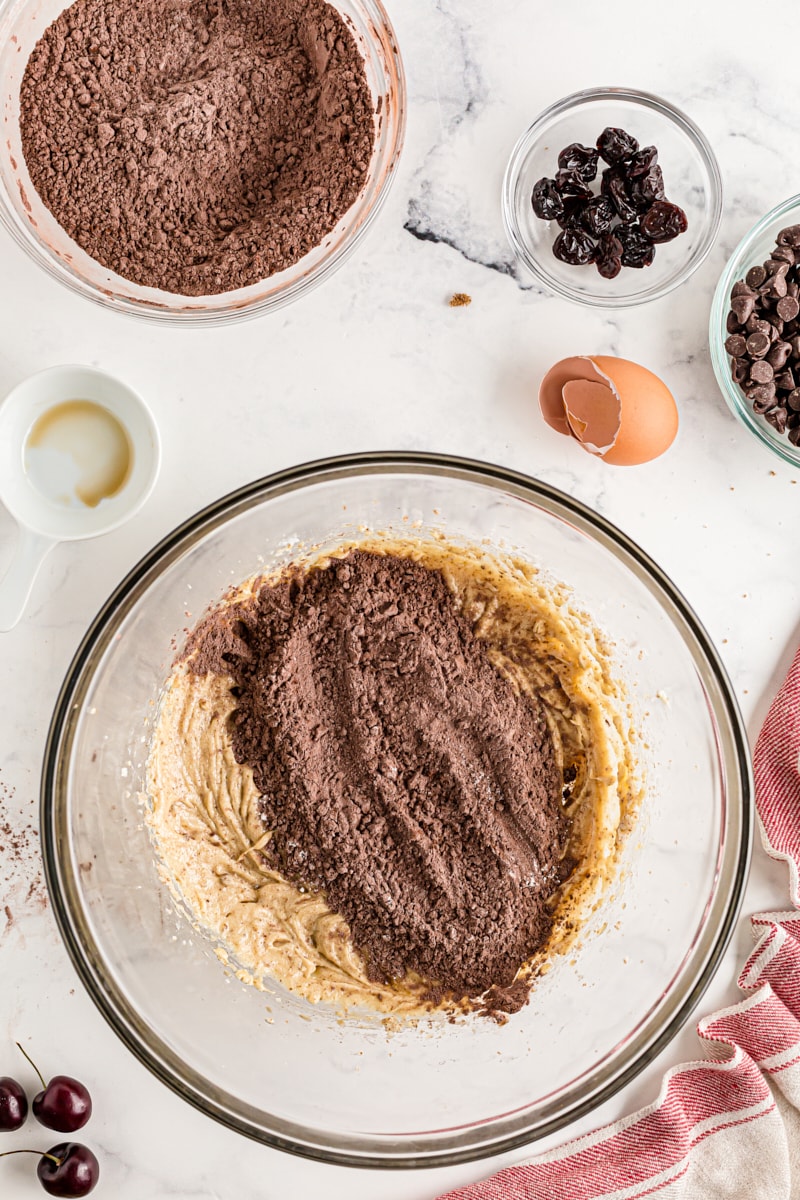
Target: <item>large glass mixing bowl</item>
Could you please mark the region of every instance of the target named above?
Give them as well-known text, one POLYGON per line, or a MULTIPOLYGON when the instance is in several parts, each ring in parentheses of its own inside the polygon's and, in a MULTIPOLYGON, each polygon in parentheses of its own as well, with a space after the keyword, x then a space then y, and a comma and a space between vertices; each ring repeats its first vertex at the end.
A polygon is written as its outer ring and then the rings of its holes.
POLYGON ((269 1145, 332 1162, 367 1166, 422 1167, 483 1157, 539 1138, 600 1104, 644 1067, 685 1022, 712 976, 729 938, 745 884, 752 824, 751 781, 745 733, 723 668, 702 626, 665 574, 619 531, 577 502, 541 482, 486 464, 422 454, 385 453, 333 459, 298 467, 245 486, 206 509, 166 538, 125 579, 95 620, 71 666, 53 717, 43 776, 43 844, 49 890, 64 939, 91 997, 125 1043, 159 1078, 208 1115, 269 1145), (290 561, 300 545, 333 543, 364 527, 446 536, 516 551, 574 591, 574 600, 614 642, 614 662, 632 703, 647 785, 640 819, 626 846, 620 877, 577 946, 536 984, 529 1005, 502 1027, 480 1018, 388 1033, 378 1019, 365 1015, 343 1020, 274 986, 264 993, 233 979, 160 882, 142 811, 145 761, 156 705, 182 633, 228 587, 266 566, 290 561))
POLYGON ((171 325, 223 325, 272 311, 306 295, 346 261, 373 222, 384 203, 395 174, 405 132, 405 80, 395 34, 381 0, 330 0, 350 29, 362 56, 375 110, 375 140, 366 180, 360 195, 327 237, 290 267, 246 288, 211 296, 191 297, 141 286, 109 270, 85 253, 64 231, 36 193, 25 163, 20 132, 20 87, 27 61, 39 37, 73 0, 0 0, 0 100, 3 134, 0 144, 0 222, 31 259, 71 290, 111 310, 171 325))

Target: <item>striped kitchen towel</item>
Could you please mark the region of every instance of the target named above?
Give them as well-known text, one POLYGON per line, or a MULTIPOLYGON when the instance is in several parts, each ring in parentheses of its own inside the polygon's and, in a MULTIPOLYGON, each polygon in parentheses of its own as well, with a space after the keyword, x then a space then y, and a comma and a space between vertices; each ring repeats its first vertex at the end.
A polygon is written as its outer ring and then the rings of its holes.
POLYGON ((788 863, 793 912, 759 914, 750 919, 757 943, 738 980, 745 999, 700 1021, 697 1028, 707 1057, 668 1071, 656 1102, 629 1117, 499 1173, 486 1181, 450 1192, 439 1200, 632 1200, 642 1197, 684 1200, 800 1200, 800 751, 800 650, 772 706, 756 744, 754 761, 758 818, 764 847, 771 856, 788 863))

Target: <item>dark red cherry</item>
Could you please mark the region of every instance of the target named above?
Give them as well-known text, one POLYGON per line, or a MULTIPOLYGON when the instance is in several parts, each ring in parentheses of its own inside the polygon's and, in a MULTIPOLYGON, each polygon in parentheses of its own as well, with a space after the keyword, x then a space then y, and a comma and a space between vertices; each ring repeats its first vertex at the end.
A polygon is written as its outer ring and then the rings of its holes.
POLYGON ((32 1108, 35 1117, 43 1125, 55 1131, 71 1133, 83 1127, 91 1117, 92 1105, 90 1094, 84 1085, 71 1077, 60 1075, 52 1078, 44 1090, 38 1093, 33 1099, 32 1108))
POLYGON ((42 1084, 42 1090, 35 1095, 32 1104, 33 1114, 40 1123, 48 1128, 59 1132, 72 1133, 83 1127, 92 1115, 92 1103, 90 1095, 85 1086, 74 1078, 63 1075, 54 1076, 47 1084, 41 1073, 21 1045, 17 1043, 20 1050, 37 1073, 42 1084))
POLYGON ((99 1164, 94 1154, 84 1145, 76 1143, 62 1143, 45 1152, 23 1149, 0 1153, 0 1158, 18 1154, 36 1154, 40 1160, 37 1166, 37 1175, 44 1190, 50 1195, 78 1200, 91 1192, 98 1182, 100 1171, 99 1164))
POLYGON ((28 1103, 26 1095, 20 1084, 11 1077, 0 1077, 0 1132, 10 1132, 18 1130, 25 1122, 28 1112, 28 1103))
POLYGON ((63 1143, 52 1148, 41 1158, 37 1167, 37 1175, 42 1186, 47 1193, 57 1197, 78 1198, 87 1196, 97 1184, 100 1170, 97 1158, 86 1146, 78 1143, 63 1143))

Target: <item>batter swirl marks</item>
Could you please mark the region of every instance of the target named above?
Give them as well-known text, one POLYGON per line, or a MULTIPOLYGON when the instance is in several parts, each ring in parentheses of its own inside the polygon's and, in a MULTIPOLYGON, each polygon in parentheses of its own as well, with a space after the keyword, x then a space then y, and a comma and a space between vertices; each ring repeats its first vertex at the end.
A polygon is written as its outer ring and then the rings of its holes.
POLYGON ((608 873, 633 806, 628 745, 600 648, 584 629, 580 647, 550 598, 549 613, 532 571, 441 544, 408 541, 350 548, 272 579, 254 579, 207 616, 192 633, 165 694, 150 762, 151 821, 167 877, 254 983, 270 974, 307 998, 409 1013, 441 1006, 510 1014, 525 1004, 537 966, 577 923, 580 909, 608 873), (603 708, 579 703, 592 674, 603 708))

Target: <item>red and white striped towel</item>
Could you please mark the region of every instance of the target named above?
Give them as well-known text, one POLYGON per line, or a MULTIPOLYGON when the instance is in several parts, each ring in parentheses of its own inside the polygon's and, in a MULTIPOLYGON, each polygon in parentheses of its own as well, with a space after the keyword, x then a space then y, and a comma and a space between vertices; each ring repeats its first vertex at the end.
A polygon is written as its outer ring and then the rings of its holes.
MULTIPOLYGON (((759 914, 751 918, 757 943, 737 982, 747 998, 700 1021, 697 1032, 706 1045, 707 1059, 677 1067, 666 1074, 656 1103, 631 1116, 504 1171, 483 1182, 447 1193, 441 1200, 631 1200, 644 1196, 665 1200, 791 1200, 800 1196, 800 912, 759 914)), ((800 650, 773 704, 757 741, 754 756, 757 810, 764 847, 771 856, 786 862, 790 870, 792 904, 800 911, 800 650)))

